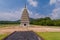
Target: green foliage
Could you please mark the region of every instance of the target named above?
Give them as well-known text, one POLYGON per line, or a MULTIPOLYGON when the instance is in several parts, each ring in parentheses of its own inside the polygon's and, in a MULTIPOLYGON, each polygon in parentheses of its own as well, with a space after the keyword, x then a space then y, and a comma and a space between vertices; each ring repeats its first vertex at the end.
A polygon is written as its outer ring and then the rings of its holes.
POLYGON ((56 19, 58 20, 51 20, 51 18, 47 17, 45 18, 33 19, 30 21, 30 24, 38 25, 47 26, 60 26, 60 20, 56 19))
POLYGON ((60 26, 60 20, 54 20, 54 25, 56 26, 60 26))

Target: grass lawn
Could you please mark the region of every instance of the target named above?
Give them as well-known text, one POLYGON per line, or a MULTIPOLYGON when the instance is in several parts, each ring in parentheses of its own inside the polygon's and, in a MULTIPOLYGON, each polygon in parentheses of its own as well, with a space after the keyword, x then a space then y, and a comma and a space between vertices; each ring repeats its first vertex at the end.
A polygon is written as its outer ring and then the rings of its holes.
POLYGON ((60 40, 60 32, 38 32, 37 34, 43 38, 45 39, 43 40, 60 40))
POLYGON ((8 34, 0 34, 0 40, 4 39, 8 34))

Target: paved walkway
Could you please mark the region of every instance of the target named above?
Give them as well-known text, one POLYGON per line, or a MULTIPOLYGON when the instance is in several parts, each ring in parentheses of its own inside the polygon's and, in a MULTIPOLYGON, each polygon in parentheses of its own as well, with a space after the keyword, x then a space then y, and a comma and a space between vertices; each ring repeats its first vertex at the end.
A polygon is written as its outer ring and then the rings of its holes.
POLYGON ((42 40, 36 35, 37 34, 32 31, 18 31, 16 32, 15 32, 10 35, 6 38, 3 40, 42 40))

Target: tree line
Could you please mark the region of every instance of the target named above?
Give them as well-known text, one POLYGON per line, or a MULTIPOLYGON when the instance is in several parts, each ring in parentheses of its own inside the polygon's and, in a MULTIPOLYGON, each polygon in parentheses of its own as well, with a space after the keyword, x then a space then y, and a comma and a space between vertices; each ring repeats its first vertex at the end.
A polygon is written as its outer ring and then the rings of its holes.
MULTIPOLYGON (((34 25, 38 25, 47 26, 60 26, 60 19, 58 19, 52 20, 51 18, 47 17, 43 18, 40 18, 36 19, 30 18, 30 24, 34 25)), ((20 20, 16 20, 18 21, 0 21, 0 24, 20 24, 20 20)))
POLYGON ((47 26, 60 26, 60 19, 58 19, 52 20, 51 18, 47 17, 43 18, 34 19, 30 20, 30 24, 38 25, 47 26))

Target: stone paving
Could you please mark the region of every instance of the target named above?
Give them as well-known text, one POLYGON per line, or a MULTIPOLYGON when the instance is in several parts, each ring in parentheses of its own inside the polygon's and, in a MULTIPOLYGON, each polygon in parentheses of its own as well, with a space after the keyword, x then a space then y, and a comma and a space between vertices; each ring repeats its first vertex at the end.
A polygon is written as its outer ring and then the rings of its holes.
POLYGON ((13 33, 4 39, 5 40, 42 40, 36 35, 37 34, 32 31, 17 31, 13 33))

